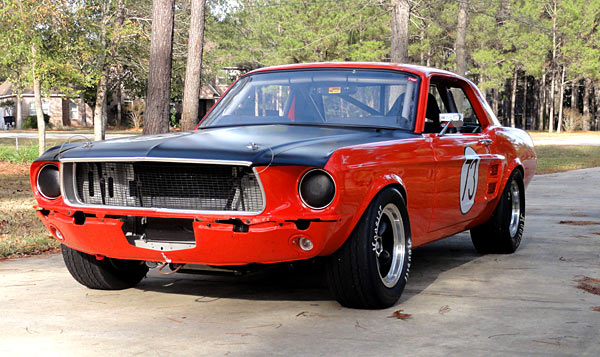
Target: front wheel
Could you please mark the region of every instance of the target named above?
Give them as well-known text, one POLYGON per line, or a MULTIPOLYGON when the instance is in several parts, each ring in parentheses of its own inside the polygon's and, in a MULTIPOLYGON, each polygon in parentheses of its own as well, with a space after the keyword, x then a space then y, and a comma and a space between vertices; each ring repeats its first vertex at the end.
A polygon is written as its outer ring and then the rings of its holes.
POLYGON ((73 249, 61 244, 61 250, 66 267, 75 280, 81 284, 91 289, 110 290, 119 290, 129 288, 134 286, 144 278, 148 270, 144 262, 127 260, 115 259, 106 257, 101 260, 96 259, 96 257, 73 249))
POLYGON ((525 219, 525 199, 523 179, 521 172, 516 169, 510 176, 500 198, 497 206, 490 219, 482 225, 470 229, 472 241, 477 252, 484 254, 489 253, 500 253, 509 254, 515 252, 521 243, 525 219))
POLYGON ((327 278, 330 289, 339 303, 345 307, 371 309, 386 308, 395 304, 403 292, 408 276, 411 258, 411 234, 407 209, 403 198, 399 191, 393 188, 386 188, 375 197, 361 218, 357 226, 344 244, 335 254, 330 257, 327 268, 327 278))

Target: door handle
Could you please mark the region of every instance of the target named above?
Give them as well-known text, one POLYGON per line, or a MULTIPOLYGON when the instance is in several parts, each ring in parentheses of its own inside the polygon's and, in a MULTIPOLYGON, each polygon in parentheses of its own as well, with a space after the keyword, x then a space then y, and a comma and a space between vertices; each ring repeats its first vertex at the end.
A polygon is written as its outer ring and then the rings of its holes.
POLYGON ((482 144, 486 144, 484 145, 489 146, 491 145, 493 141, 490 139, 481 139, 479 142, 482 144))

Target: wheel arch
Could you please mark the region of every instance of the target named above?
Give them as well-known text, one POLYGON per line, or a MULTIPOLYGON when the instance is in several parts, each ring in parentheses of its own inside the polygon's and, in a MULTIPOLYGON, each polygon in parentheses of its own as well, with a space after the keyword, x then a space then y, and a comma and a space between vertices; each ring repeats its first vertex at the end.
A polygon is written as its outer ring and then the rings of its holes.
POLYGON ((358 213, 353 216, 349 226, 352 228, 348 232, 348 234, 354 230, 361 218, 365 213, 368 207, 376 196, 378 194, 386 188, 393 188, 399 191, 403 199, 406 206, 408 206, 408 195, 403 180, 397 174, 387 174, 389 175, 384 175, 379 179, 373 182, 359 208, 356 212, 358 213))

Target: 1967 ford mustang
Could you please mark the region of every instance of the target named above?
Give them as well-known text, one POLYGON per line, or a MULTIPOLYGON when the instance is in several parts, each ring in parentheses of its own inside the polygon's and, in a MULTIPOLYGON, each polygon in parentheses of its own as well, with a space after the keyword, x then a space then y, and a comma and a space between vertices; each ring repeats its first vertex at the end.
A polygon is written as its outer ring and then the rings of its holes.
POLYGON ((78 282, 93 289, 121 289, 136 285, 153 266, 178 271, 209 268, 230 269, 323 257, 330 290, 343 306, 363 308, 383 308, 396 304, 405 286, 411 265, 411 249, 469 229, 476 250, 483 253, 513 253, 521 242, 525 217, 525 190, 535 171, 536 157, 530 136, 521 130, 501 126, 479 90, 469 80, 445 71, 417 66, 380 63, 323 63, 269 67, 248 73, 235 82, 194 131, 87 143, 68 144, 50 149, 31 165, 31 183, 40 219, 61 244, 66 267, 78 282))

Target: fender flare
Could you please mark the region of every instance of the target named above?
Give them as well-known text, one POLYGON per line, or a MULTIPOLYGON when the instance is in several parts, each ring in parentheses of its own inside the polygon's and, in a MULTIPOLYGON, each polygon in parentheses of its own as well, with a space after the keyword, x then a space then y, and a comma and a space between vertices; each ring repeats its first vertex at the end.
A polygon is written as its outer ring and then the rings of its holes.
POLYGON ((387 187, 394 187, 399 191, 407 205, 408 205, 408 198, 404 183, 401 177, 393 173, 388 173, 378 178, 372 182, 364 197, 364 199, 356 212, 361 214, 355 214, 348 223, 348 230, 345 232, 346 238, 336 246, 329 246, 324 250, 333 252, 340 248, 344 244, 351 233, 356 227, 368 207, 378 193, 387 187))

